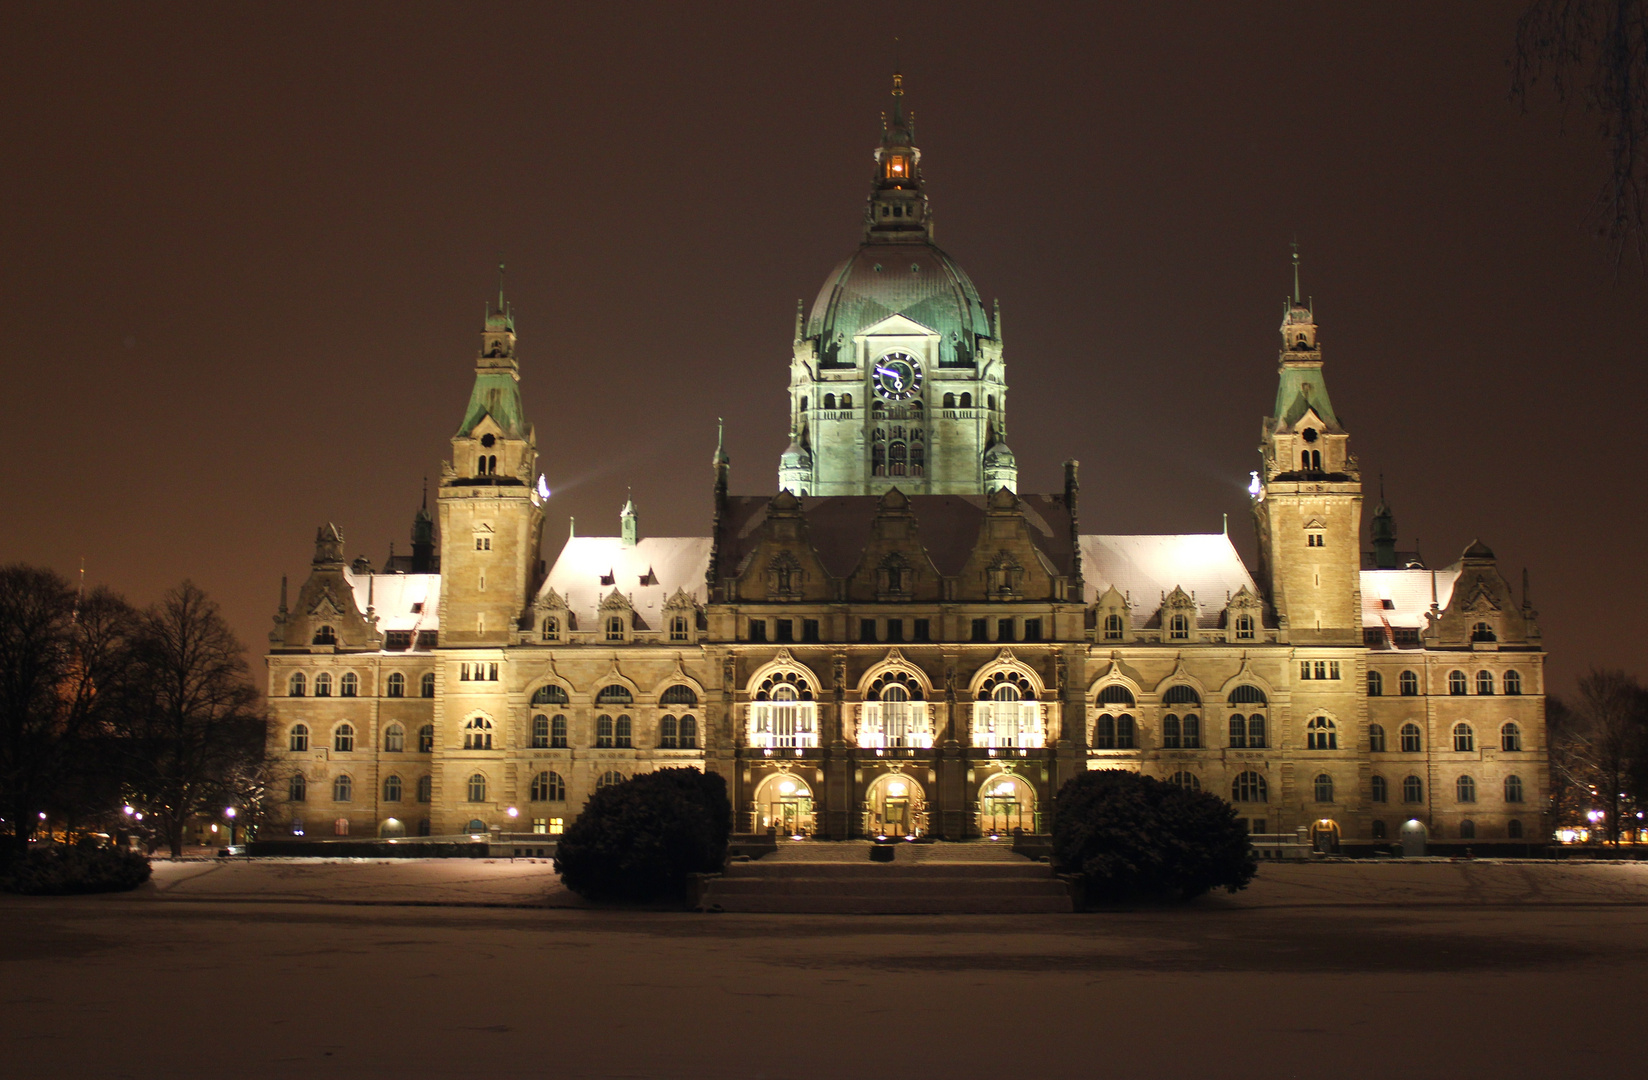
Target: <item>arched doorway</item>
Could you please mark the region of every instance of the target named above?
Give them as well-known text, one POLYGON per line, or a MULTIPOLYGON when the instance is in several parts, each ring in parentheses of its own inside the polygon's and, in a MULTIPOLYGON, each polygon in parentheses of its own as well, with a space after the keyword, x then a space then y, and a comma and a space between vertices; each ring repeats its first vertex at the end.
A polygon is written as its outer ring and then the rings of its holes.
POLYGON ((1400 833, 1402 854, 1407 857, 1423 857, 1426 853, 1427 831, 1423 823, 1416 819, 1410 819, 1401 826, 1400 833))
POLYGON ((1339 853, 1340 831, 1337 822, 1326 818, 1316 820, 1311 827, 1312 848, 1315 852, 1326 854, 1335 854, 1339 853))
POLYGON ((766 778, 758 787, 755 799, 756 830, 763 832, 771 827, 777 834, 799 838, 812 834, 815 829, 815 810, 813 796, 810 786, 793 774, 780 772, 766 778))
POLYGON ((878 778, 869 786, 864 809, 866 834, 874 836, 919 836, 927 832, 927 818, 923 788, 911 777, 902 773, 889 773, 878 778))
POLYGON ((1004 773, 988 777, 980 788, 979 803, 979 823, 981 832, 986 835, 1010 834, 1017 828, 1031 834, 1035 832, 1035 792, 1029 783, 1020 777, 1004 773))
POLYGON ((398 819, 392 817, 383 821, 380 827, 380 838, 397 838, 406 836, 407 832, 405 824, 398 819))

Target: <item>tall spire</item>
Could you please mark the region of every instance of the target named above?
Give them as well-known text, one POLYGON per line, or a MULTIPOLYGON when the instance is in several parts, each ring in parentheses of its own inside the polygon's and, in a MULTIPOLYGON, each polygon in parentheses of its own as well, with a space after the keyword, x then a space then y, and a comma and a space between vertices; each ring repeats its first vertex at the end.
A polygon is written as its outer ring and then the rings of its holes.
POLYGON ((866 217, 866 238, 877 240, 906 240, 925 241, 931 238, 930 210, 923 188, 920 166, 921 152, 914 146, 913 115, 906 112, 902 73, 894 71, 890 108, 882 114, 882 136, 875 154, 876 172, 866 217))
POLYGON ((632 489, 627 489, 626 496, 626 502, 621 511, 621 541, 623 547, 634 547, 638 541, 638 518, 632 495, 632 489))
POLYGON ((1292 243, 1293 293, 1293 302, 1295 306, 1301 304, 1301 295, 1299 275, 1299 246, 1296 238, 1292 243))

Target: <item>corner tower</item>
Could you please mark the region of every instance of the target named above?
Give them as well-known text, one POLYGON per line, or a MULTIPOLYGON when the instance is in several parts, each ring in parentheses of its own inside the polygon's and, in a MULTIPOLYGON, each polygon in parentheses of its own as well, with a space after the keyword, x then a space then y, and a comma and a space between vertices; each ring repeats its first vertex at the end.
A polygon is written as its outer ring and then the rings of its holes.
POLYGON ((1276 406, 1262 424, 1262 479, 1253 492, 1253 510, 1259 538, 1259 577, 1268 594, 1278 620, 1294 644, 1353 645, 1361 642, 1360 553, 1361 488, 1358 464, 1328 395, 1313 309, 1300 296, 1298 252, 1293 255, 1294 289, 1291 301, 1284 301, 1276 406))
POLYGON ((500 290, 496 311, 488 305, 471 396, 460 427, 452 439, 452 458, 444 464, 438 495, 443 645, 502 645, 511 642, 529 597, 535 593, 541 574, 539 554, 543 517, 534 428, 523 416, 513 317, 500 290))
POLYGON ((797 312, 789 389, 791 442, 780 462, 779 486, 801 496, 880 495, 895 486, 906 493, 977 494, 1003 486, 1016 489, 1016 464, 1006 445, 1006 386, 999 318, 990 319, 970 278, 933 240, 933 220, 914 136, 914 115, 907 112, 901 75, 894 74, 890 108, 884 113, 860 247, 837 267, 819 293, 810 313, 797 312))

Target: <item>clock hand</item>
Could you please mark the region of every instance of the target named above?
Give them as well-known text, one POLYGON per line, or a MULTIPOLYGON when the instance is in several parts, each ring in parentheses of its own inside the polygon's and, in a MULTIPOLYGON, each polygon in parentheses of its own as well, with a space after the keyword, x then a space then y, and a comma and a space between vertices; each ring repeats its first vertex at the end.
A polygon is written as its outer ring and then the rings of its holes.
POLYGON ((896 370, 884 367, 876 367, 876 374, 883 376, 890 377, 894 383, 893 390, 897 391, 902 389, 903 379, 896 370))

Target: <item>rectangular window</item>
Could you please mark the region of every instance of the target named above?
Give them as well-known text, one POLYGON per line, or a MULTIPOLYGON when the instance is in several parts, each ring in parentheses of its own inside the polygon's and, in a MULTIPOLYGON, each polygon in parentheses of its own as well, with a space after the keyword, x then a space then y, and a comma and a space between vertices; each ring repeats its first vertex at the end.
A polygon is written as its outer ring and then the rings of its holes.
POLYGON ((1420 645, 1420 631, 1416 628, 1392 628, 1392 634, 1393 642, 1397 645, 1420 645))
POLYGON ((1318 680, 1325 680, 1327 677, 1327 666, 1325 661, 1316 661, 1314 664, 1315 671, 1314 678, 1318 680))
POLYGON ((420 649, 432 649, 436 647, 439 634, 435 631, 419 631, 417 634, 417 647, 420 649))
POLYGON ((767 624, 765 619, 753 618, 749 622, 749 628, 748 641, 762 643, 767 642, 767 624))
POLYGON ((1324 535, 1320 533, 1307 533, 1307 546, 1315 548, 1325 547, 1324 535))
POLYGON ((463 663, 460 667, 460 681, 470 681, 471 675, 471 669, 469 663, 463 663))
POLYGON ((488 681, 496 682, 499 678, 499 663, 490 663, 488 666, 488 681))
POLYGON ((1339 680, 1341 677, 1340 661, 1328 661, 1328 678, 1334 680, 1339 680))
POLYGON ((1252 819, 1250 826, 1250 832, 1256 834, 1266 833, 1267 819, 1252 819))
POLYGON ((548 830, 546 818, 534 818, 532 824, 532 832, 535 834, 547 834, 548 830))
POLYGON ((918 642, 926 642, 931 640, 929 619, 915 619, 913 625, 913 631, 912 640, 918 642))
POLYGON ((407 651, 412 645, 412 631, 388 631, 385 635, 385 651, 407 651))
POLYGON ((887 620, 886 642, 901 642, 904 640, 903 635, 903 619, 891 618, 887 620))
POLYGON ((1384 631, 1382 627, 1368 627, 1364 629, 1364 642, 1366 646, 1378 648, 1384 644, 1384 631))
POLYGON ((775 641, 783 643, 794 642, 792 619, 777 619, 775 623, 775 641))
POLYGON ((802 642, 818 642, 820 639, 819 620, 815 619, 804 619, 802 623, 802 642))
POLYGON ((1023 640, 1027 642, 1033 642, 1042 640, 1041 629, 1041 618, 1026 618, 1024 625, 1024 636, 1023 640))
POLYGON ((861 619, 860 639, 864 642, 874 642, 877 640, 875 619, 861 619))
POLYGON ((1015 638, 1014 629, 1014 620, 1011 618, 1002 618, 997 620, 997 641, 1012 642, 1015 638))
POLYGON ((550 818, 548 831, 549 835, 559 835, 563 833, 564 829, 564 819, 558 817, 554 818, 550 818))
POLYGON ((988 640, 988 620, 983 618, 976 618, 971 621, 971 633, 970 640, 974 642, 984 642, 988 640))

